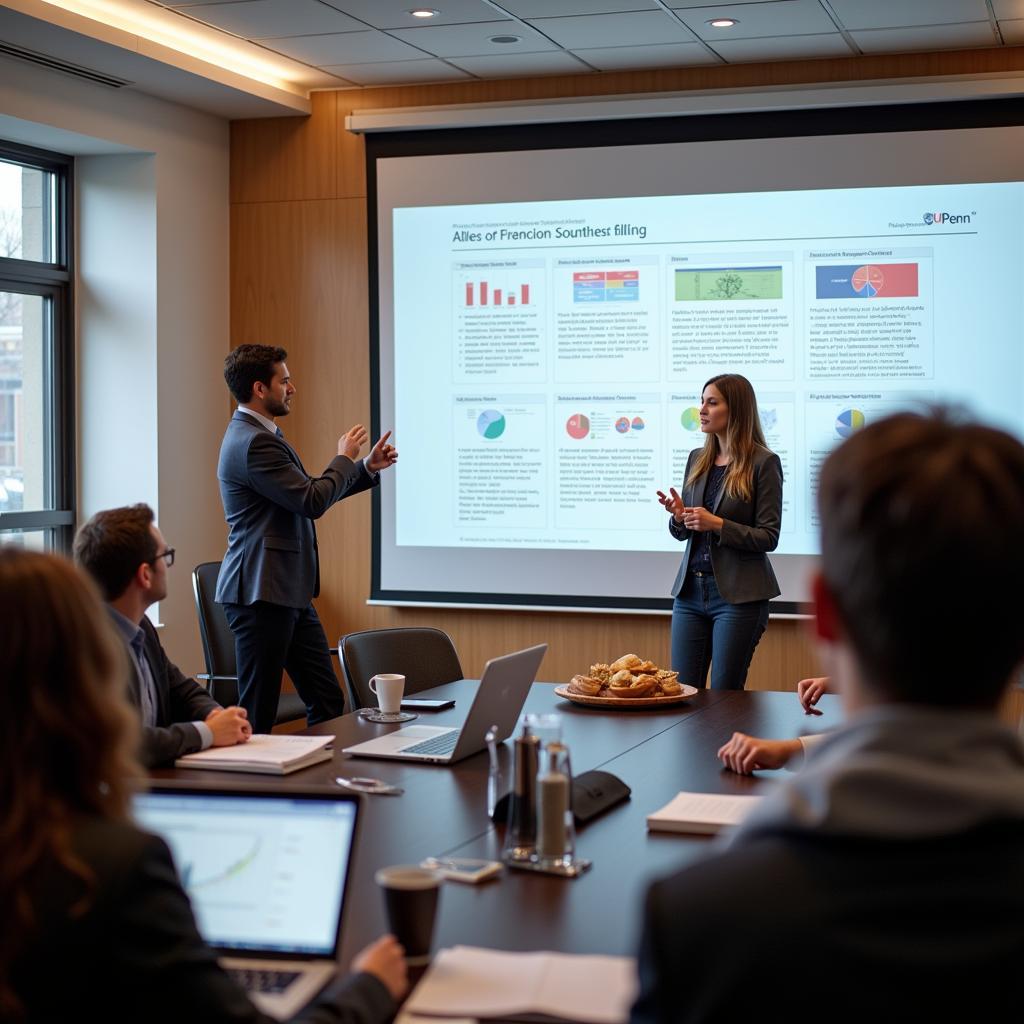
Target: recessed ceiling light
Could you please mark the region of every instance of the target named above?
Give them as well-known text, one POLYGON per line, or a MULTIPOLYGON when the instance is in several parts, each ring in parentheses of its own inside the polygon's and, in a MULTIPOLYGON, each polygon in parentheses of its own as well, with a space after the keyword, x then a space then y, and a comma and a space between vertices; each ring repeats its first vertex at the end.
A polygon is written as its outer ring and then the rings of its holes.
POLYGON ((490 42, 498 44, 512 44, 520 41, 520 37, 513 35, 496 35, 489 38, 490 42))
POLYGON ((729 28, 733 27, 739 23, 737 19, 729 18, 716 18, 708 21, 707 23, 714 28, 729 28))
POLYGON ((410 15, 417 18, 426 19, 434 17, 441 13, 439 10, 427 8, 418 8, 407 11, 410 15))

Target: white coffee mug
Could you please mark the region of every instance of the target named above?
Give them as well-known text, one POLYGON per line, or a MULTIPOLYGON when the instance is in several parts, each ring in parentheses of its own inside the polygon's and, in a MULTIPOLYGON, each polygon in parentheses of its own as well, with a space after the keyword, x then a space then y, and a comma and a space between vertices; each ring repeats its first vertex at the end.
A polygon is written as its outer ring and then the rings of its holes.
POLYGON ((394 714, 400 712, 405 683, 405 676, 400 674, 378 674, 371 678, 368 688, 378 697, 379 710, 386 714, 394 714))

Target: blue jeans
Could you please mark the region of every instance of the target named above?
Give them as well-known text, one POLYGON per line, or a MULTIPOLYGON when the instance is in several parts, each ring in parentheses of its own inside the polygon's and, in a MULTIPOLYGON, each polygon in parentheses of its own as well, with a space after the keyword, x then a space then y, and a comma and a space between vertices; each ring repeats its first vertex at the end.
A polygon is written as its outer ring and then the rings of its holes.
POLYGON ((768 600, 731 604, 720 596, 714 576, 699 577, 688 572, 682 590, 674 600, 671 625, 671 657, 673 670, 679 672, 679 682, 705 688, 709 665, 713 665, 711 689, 743 690, 753 653, 768 623, 768 600))

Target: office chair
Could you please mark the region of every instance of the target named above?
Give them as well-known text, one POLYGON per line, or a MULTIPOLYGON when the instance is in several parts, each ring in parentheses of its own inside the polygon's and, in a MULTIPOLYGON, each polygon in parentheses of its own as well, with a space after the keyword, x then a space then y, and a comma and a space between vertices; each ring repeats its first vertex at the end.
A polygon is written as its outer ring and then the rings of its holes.
MULTIPOLYGON (((212 697, 223 706, 237 705, 239 696, 234 639, 222 607, 213 600, 221 562, 208 562, 197 565, 192 574, 192 581, 199 628, 207 671, 197 676, 198 680, 205 681, 212 697)), ((306 718, 306 706, 297 693, 281 693, 275 723, 278 725, 306 718)))
POLYGON ((410 695, 426 689, 463 678, 462 668, 450 637, 442 631, 434 628, 393 628, 357 632, 342 636, 338 646, 349 705, 352 710, 376 706, 376 697, 369 689, 369 680, 379 672, 397 673, 406 676, 405 694, 410 695))

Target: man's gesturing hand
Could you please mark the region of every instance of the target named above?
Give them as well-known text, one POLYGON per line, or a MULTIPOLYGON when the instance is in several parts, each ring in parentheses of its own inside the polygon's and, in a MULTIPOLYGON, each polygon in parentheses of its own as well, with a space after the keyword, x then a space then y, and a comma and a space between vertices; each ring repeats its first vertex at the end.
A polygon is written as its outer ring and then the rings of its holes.
POLYGON ((363 425, 357 424, 338 439, 337 454, 342 455, 354 461, 357 457, 362 447, 368 441, 368 433, 363 425))
POLYGON ((387 443, 392 433, 389 429, 373 447, 368 457, 366 465, 368 470, 375 473, 392 465, 398 460, 397 448, 387 443))

